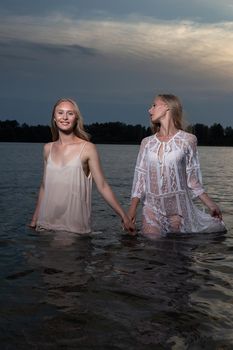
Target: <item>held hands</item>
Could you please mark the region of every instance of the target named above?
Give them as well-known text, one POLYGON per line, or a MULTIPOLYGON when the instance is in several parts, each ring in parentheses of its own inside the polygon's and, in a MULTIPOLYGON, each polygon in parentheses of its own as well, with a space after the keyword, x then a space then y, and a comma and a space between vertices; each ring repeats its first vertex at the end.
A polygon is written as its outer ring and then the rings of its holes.
POLYGON ((128 215, 124 215, 124 217, 122 219, 122 227, 124 231, 128 231, 128 233, 132 235, 136 235, 136 231, 134 221, 133 223, 131 219, 130 219, 128 215))
POLYGON ((133 198, 132 198, 130 206, 128 210, 128 212, 126 216, 129 221, 129 227, 132 228, 133 226, 133 231, 131 231, 132 229, 130 231, 131 234, 136 235, 136 226, 135 228, 136 217, 137 207, 140 201, 140 199, 136 197, 135 197, 133 198))

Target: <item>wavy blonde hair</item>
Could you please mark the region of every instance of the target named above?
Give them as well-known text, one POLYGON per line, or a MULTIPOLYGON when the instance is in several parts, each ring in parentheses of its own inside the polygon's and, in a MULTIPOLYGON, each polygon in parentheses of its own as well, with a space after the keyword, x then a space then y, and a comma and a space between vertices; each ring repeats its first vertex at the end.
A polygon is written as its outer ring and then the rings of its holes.
MULTIPOLYGON (((182 105, 180 99, 176 96, 172 94, 159 94, 155 97, 161 99, 168 107, 171 113, 172 118, 175 126, 177 130, 183 130, 184 128, 183 123, 184 125, 183 117, 184 119, 182 105)), ((151 128, 153 133, 159 132, 160 128, 160 123, 152 123, 151 128)))
POLYGON ((89 141, 90 137, 88 133, 85 131, 84 126, 83 119, 79 108, 76 102, 73 100, 69 98, 60 98, 55 104, 52 111, 51 124, 52 141, 57 141, 59 137, 58 129, 54 119, 55 117, 55 112, 58 105, 64 102, 68 102, 72 104, 73 106, 77 121, 76 123, 73 131, 76 136, 84 140, 89 141))

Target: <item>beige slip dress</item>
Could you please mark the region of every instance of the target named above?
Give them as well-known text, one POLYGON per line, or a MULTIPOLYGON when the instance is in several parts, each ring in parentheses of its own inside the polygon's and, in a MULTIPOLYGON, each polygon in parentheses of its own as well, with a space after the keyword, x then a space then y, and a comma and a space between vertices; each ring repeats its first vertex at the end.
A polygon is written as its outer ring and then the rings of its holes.
POLYGON ((81 158, 86 142, 84 142, 79 154, 68 162, 65 166, 59 166, 54 163, 52 159, 52 149, 53 143, 51 143, 50 151, 47 162, 45 176, 45 184, 44 193, 40 207, 37 224, 37 230, 43 230, 64 231, 76 233, 89 233, 91 230, 91 205, 92 179, 91 172, 87 177, 82 166, 81 158))

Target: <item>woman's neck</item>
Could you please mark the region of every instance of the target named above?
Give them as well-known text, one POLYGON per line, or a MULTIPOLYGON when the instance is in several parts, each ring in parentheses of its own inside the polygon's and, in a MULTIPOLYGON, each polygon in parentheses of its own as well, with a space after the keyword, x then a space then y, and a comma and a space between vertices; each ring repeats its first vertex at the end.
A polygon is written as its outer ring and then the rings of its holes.
POLYGON ((79 138, 75 135, 73 133, 68 135, 61 133, 59 133, 59 137, 57 141, 60 145, 65 145, 63 146, 67 145, 77 143, 79 142, 79 138))
POLYGON ((157 133, 158 136, 163 137, 170 137, 177 133, 178 129, 177 129, 172 121, 169 122, 161 123, 159 131, 157 133))

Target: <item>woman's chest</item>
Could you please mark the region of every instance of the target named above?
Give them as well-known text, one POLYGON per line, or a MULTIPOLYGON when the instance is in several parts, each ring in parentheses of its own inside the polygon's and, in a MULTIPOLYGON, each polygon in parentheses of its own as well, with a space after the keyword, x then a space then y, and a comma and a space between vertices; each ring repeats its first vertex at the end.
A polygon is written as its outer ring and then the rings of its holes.
POLYGON ((186 155, 185 150, 166 143, 162 143, 156 147, 153 148, 148 150, 148 165, 153 167, 158 166, 158 167, 163 166, 180 166, 185 165, 186 159, 186 155))

